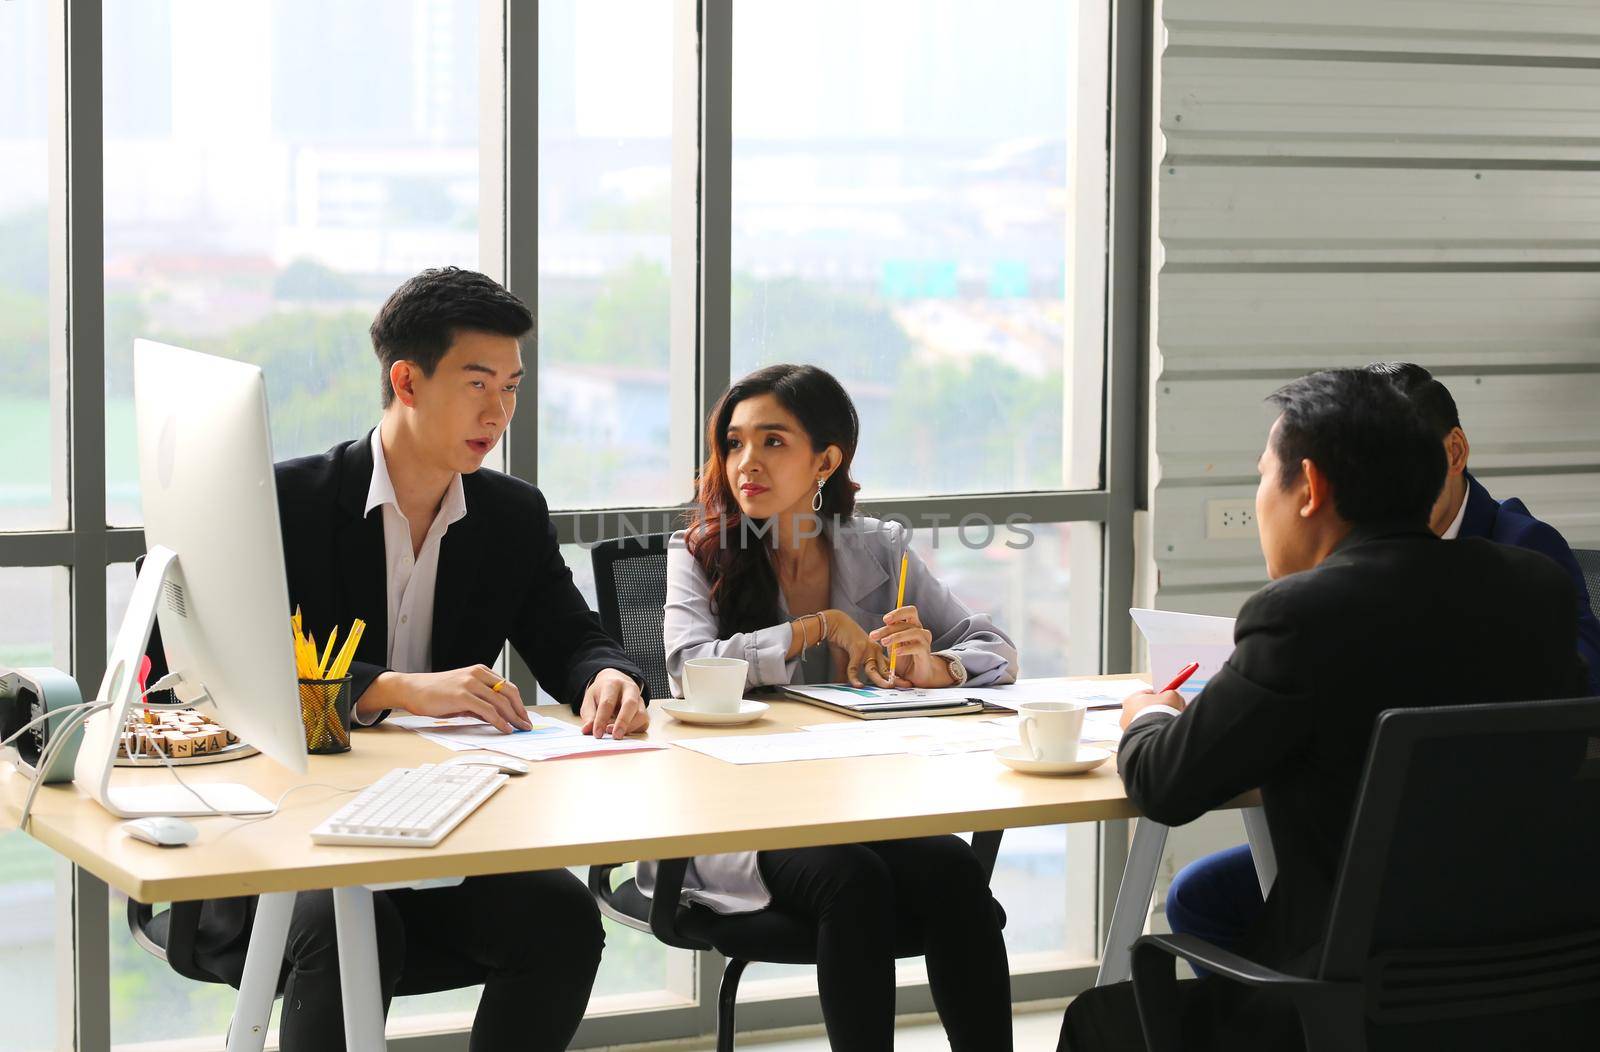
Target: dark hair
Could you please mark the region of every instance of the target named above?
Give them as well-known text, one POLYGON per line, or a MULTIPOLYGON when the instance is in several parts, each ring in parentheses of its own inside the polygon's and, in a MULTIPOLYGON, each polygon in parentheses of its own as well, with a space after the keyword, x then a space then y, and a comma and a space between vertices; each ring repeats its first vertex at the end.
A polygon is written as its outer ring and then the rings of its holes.
POLYGON ((519 298, 484 274, 455 267, 428 268, 400 285, 380 308, 369 330, 374 352, 382 364, 382 407, 387 408, 395 398, 389 374, 395 361, 412 361, 430 377, 460 331, 484 332, 520 338, 533 329, 533 314, 519 298))
POLYGON ((842 452, 842 461, 823 486, 820 517, 829 521, 853 516, 858 485, 848 475, 858 443, 859 420, 851 398, 833 375, 813 365, 778 364, 753 372, 733 384, 713 408, 708 422, 707 447, 710 453, 700 475, 696 508, 691 511, 686 545, 710 581, 710 599, 716 611, 720 636, 755 630, 775 624, 780 616, 778 583, 767 550, 765 523, 746 521, 727 479, 728 429, 735 406, 751 397, 771 393, 783 408, 794 415, 816 451, 835 444, 842 452))
POLYGON ((1441 442, 1452 430, 1461 426, 1456 404, 1447 387, 1422 366, 1406 362, 1378 362, 1366 366, 1368 372, 1388 378, 1406 397, 1441 442))
POLYGON ((1274 447, 1281 464, 1280 484, 1287 487, 1299 473, 1302 459, 1314 462, 1332 484, 1334 505, 1340 517, 1354 524, 1379 523, 1425 524, 1445 479, 1447 463, 1443 447, 1422 417, 1391 380, 1368 369, 1339 369, 1312 373, 1280 388, 1267 399, 1281 410, 1274 447))

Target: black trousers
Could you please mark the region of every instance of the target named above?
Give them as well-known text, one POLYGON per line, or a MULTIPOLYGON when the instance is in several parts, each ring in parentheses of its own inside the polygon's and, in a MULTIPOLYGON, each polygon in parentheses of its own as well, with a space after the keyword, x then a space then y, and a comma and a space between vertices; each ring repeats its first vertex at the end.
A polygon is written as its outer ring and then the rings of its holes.
POLYGON ((757 861, 775 908, 807 918, 817 927, 817 963, 820 1000, 830 1046, 837 1052, 879 1052, 893 1048, 895 945, 920 944, 924 949, 932 997, 954 1052, 1004 1052, 1012 1048, 1009 969, 1000 923, 983 870, 969 845, 954 835, 883 842, 760 852, 757 861))
MULTIPOLYGON (((470 1039, 470 1052, 565 1050, 581 1022, 601 957, 604 939, 598 909, 583 882, 566 870, 472 877, 455 887, 374 892, 380 985, 386 1014, 392 997, 484 984, 470 1039)), ((321 891, 296 895, 280 982, 284 999, 280 1030, 282 1052, 341 1052, 345 1049, 333 893, 321 891)), ((242 975, 242 960, 217 962, 216 973, 236 987, 242 975)))

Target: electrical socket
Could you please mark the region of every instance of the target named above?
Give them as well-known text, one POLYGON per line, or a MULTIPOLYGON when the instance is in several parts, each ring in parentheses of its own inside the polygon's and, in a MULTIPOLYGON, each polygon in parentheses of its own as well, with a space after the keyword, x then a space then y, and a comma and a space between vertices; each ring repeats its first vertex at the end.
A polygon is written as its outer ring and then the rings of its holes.
POLYGON ((1206 505, 1206 515, 1207 521, 1206 536, 1208 540, 1255 538, 1258 533, 1255 512, 1255 504, 1252 498, 1247 499, 1207 500, 1206 505))

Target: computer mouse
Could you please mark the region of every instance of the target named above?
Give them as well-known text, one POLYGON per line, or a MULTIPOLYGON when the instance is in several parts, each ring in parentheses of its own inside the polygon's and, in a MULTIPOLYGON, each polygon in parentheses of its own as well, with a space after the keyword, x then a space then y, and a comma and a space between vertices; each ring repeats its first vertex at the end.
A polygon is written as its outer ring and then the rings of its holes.
POLYGON ((127 835, 145 842, 161 846, 185 846, 198 838, 198 830, 194 825, 182 819, 173 817, 149 817, 122 823, 121 828, 127 835))
POLYGON ((522 775, 528 773, 530 769, 529 764, 519 759, 506 755, 489 755, 485 754, 466 757, 460 757, 447 761, 447 765, 481 765, 495 767, 508 774, 515 775, 522 775))

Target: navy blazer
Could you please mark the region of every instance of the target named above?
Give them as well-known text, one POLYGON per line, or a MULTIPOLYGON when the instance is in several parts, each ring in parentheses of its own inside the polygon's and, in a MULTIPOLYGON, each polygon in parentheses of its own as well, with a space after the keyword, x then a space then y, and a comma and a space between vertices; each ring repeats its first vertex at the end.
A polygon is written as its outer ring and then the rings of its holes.
POLYGON ((1536 518, 1518 498, 1497 501, 1480 482, 1467 472, 1468 493, 1465 512, 1459 533, 1459 538, 1478 537, 1540 553, 1554 560, 1573 582, 1577 595, 1578 649, 1587 664, 1589 691, 1600 697, 1600 622, 1594 614, 1583 573, 1566 541, 1556 529, 1536 518))

